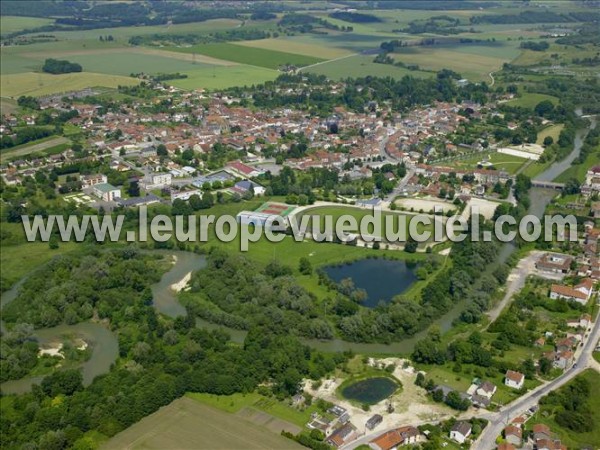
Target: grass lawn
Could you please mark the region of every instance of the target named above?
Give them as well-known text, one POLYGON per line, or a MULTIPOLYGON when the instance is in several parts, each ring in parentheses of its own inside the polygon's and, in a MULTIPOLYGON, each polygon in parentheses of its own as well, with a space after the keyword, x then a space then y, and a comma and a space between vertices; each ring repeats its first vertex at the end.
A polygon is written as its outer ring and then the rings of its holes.
POLYGON ((514 99, 507 102, 506 105, 532 109, 539 103, 544 100, 550 100, 555 106, 558 102, 558 99, 556 97, 544 94, 534 93, 524 93, 519 97, 514 99))
POLYGON ((215 43, 213 44, 202 44, 189 47, 173 48, 169 48, 172 50, 187 53, 196 53, 212 57, 265 68, 276 69, 280 66, 286 64, 293 64, 299 66, 304 66, 314 64, 318 62, 324 61, 324 59, 316 57, 265 49, 261 48, 244 46, 230 43, 215 43))
POLYGON ((540 145, 543 144, 544 139, 549 136, 552 137, 554 142, 557 142, 559 137, 560 133, 564 127, 564 124, 556 124, 545 128, 538 133, 537 139, 536 143, 540 145))
POLYGON ((596 361, 600 363, 600 352, 594 351, 593 353, 593 357, 596 361))
POLYGON ((128 77, 95 73, 85 72, 54 75, 43 73, 30 73, 3 75, 0 80, 0 86, 3 96, 16 98, 22 95, 39 96, 78 90, 85 88, 101 86, 102 87, 116 88, 120 85, 135 85, 139 83, 139 80, 128 77))
POLYGON ((487 161, 491 162, 496 169, 500 170, 504 170, 511 174, 515 174, 527 161, 526 159, 511 155, 499 153, 489 153, 483 152, 480 154, 474 155, 464 159, 458 159, 449 162, 445 161, 440 163, 440 165, 455 167, 458 169, 476 169, 479 162, 487 161))
POLYGON ((203 89, 213 90, 226 88, 234 86, 247 86, 264 83, 266 81, 274 80, 280 73, 275 70, 266 68, 247 65, 236 65, 227 67, 221 66, 214 66, 209 68, 197 69, 184 72, 189 78, 169 81, 169 84, 186 90, 203 89))
POLYGON ((553 161, 547 161, 543 163, 536 161, 532 161, 523 171, 522 173, 527 176, 533 179, 534 178, 546 170, 552 165, 553 161))
MULTIPOLYGON (((569 448, 581 448, 584 446, 590 446, 593 448, 600 448, 600 416, 600 395, 596 395, 600 390, 600 374, 592 369, 588 369, 576 377, 589 381, 591 394, 588 398, 588 404, 592 412, 594 426, 594 430, 590 432, 576 432, 562 427, 554 421, 553 410, 553 406, 542 406, 533 419, 532 423, 544 423, 548 425, 554 433, 556 433, 563 443, 569 448)), ((562 387, 559 392, 564 389, 562 387)))

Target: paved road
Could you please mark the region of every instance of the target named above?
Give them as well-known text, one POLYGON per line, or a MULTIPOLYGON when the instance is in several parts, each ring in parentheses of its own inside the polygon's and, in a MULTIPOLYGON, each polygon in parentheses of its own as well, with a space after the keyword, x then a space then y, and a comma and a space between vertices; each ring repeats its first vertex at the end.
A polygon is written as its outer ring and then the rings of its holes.
POLYGON ((509 421, 527 410, 538 403, 540 398, 552 391, 557 389, 569 381, 589 367, 591 367, 597 370, 598 366, 593 359, 592 354, 600 336, 600 320, 597 319, 583 347, 578 350, 579 356, 575 358, 577 367, 566 371, 562 375, 550 382, 538 387, 510 404, 502 408, 499 412, 481 416, 491 421, 490 422, 480 437, 474 444, 473 448, 476 450, 492 450, 496 447, 495 440, 509 421))

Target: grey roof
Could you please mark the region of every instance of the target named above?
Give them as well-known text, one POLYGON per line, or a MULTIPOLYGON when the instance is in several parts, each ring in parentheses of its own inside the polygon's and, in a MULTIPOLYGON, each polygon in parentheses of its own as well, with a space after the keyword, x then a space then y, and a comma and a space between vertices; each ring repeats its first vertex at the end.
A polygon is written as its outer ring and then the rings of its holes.
POLYGON ((94 185, 93 188, 105 193, 119 189, 109 183, 100 183, 94 185))
POLYGON ((451 430, 457 432, 461 433, 464 437, 470 433, 471 429, 471 424, 467 422, 463 421, 462 421, 455 423, 451 430))
POLYGON ((118 198, 114 200, 120 205, 126 207, 131 206, 136 206, 149 203, 160 202, 160 198, 153 194, 150 194, 143 197, 135 197, 127 199, 118 198))

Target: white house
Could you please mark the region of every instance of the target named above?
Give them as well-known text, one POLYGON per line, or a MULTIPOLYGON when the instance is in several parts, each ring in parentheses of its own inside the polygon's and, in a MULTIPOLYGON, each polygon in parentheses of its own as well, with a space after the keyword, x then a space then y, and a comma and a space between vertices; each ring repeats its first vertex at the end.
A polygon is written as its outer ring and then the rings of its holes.
POLYGON ((121 190, 108 183, 99 183, 92 186, 92 193, 97 197, 105 201, 109 202, 121 197, 121 190))
POLYGON ((523 388, 525 378, 524 374, 511 370, 507 370, 505 377, 505 385, 512 388, 519 389, 523 388))
POLYGON ((592 279, 587 278, 573 288, 568 286, 553 284, 551 288, 550 295, 550 299, 565 299, 570 301, 574 301, 583 305, 587 303, 593 292, 594 283, 592 279))
POLYGON ((472 428, 469 422, 460 421, 460 422, 455 423, 450 432, 450 438, 461 444, 463 444, 466 440, 471 434, 472 428))

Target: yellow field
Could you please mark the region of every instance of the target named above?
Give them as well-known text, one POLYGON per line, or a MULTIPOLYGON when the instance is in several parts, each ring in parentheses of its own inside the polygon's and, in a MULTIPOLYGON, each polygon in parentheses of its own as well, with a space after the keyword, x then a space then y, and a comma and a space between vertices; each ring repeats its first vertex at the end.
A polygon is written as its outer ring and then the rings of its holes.
POLYGON ((179 399, 164 407, 118 434, 103 445, 101 449, 162 449, 169 448, 202 450, 233 449, 284 449, 299 450, 304 448, 295 442, 239 416, 221 411, 184 397, 179 399))
POLYGON ((0 82, 0 90, 3 97, 17 98, 22 95, 39 96, 78 90, 90 87, 102 87, 115 88, 119 85, 134 85, 139 83, 139 81, 129 77, 85 72, 56 75, 28 72, 30 73, 2 75, 0 82))
POLYGON ((558 139, 560 133, 564 127, 564 124, 558 124, 556 125, 552 125, 540 131, 538 135, 536 143, 540 145, 542 144, 545 137, 551 136, 555 143, 558 139))
POLYGON ((327 59, 332 59, 342 57, 351 54, 351 52, 347 50, 339 48, 321 46, 292 40, 293 39, 261 39, 263 40, 258 40, 235 42, 239 45, 264 49, 291 53, 327 59))

